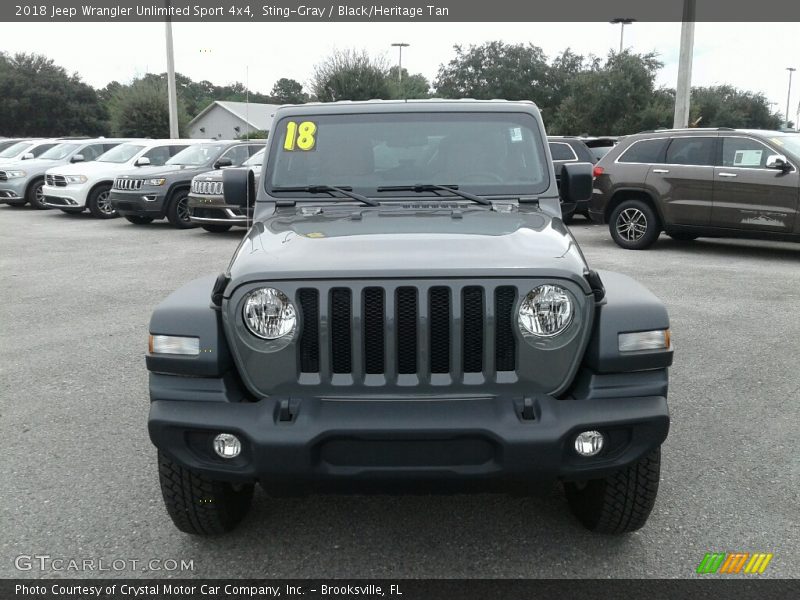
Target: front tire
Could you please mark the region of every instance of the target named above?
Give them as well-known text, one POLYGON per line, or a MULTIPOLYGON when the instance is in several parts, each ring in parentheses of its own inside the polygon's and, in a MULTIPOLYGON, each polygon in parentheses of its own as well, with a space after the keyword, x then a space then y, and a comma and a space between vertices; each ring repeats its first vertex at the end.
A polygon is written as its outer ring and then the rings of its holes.
POLYGON ((247 484, 236 487, 231 483, 214 480, 189 470, 171 461, 159 452, 159 477, 164 503, 168 513, 176 527, 183 532, 195 535, 219 535, 233 530, 246 515, 250 508, 254 488, 253 484, 247 484))
POLYGON ((44 195, 43 193, 44 179, 38 179, 30 184, 26 192, 26 199, 29 204, 36 209, 43 210, 49 209, 50 207, 44 205, 44 195))
POLYGON ((196 227, 196 224, 191 221, 189 217, 188 198, 189 191, 184 189, 175 192, 169 202, 167 213, 167 218, 174 227, 181 229, 196 227))
POLYGON ((648 248, 654 244, 661 232, 661 226, 658 216, 650 205, 641 200, 634 199, 625 201, 615 208, 609 220, 609 229, 612 237, 619 246, 626 249, 639 250, 648 248))
POLYGON ((110 195, 111 185, 106 184, 98 186, 92 190, 87 199, 87 205, 91 213, 95 218, 108 219, 119 216, 116 210, 111 206, 110 199, 110 195))
POLYGON ((137 225, 144 225, 152 223, 154 219, 150 217, 148 217, 137 215, 126 215, 125 219, 131 223, 137 225))
POLYGON ((594 532, 610 534, 620 534, 635 531, 644 526, 653 508, 658 491, 660 471, 660 447, 635 463, 603 479, 592 480, 584 483, 565 482, 564 486, 569 506, 573 513, 586 528, 594 532))
POLYGON ((226 232, 231 229, 232 225, 222 225, 210 224, 201 225, 203 230, 213 233, 222 233, 226 232))

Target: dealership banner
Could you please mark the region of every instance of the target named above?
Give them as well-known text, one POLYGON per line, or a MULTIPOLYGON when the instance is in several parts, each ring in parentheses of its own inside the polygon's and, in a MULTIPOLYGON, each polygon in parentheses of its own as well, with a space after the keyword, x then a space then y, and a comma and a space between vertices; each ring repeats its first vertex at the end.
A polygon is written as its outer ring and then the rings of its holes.
POLYGON ((800 597, 800 582, 793 580, 733 579, 702 578, 693 580, 489 580, 485 579, 467 580, 349 580, 343 579, 321 580, 243 580, 154 579, 128 580, 114 579, 0 580, 0 597, 4 600, 18 599, 45 600, 86 600, 90 599, 119 600, 226 600, 230 599, 267 600, 282 598, 289 600, 358 599, 363 600, 430 600, 439 599, 462 600, 519 600, 556 598, 560 600, 581 599, 599 600, 628 598, 636 594, 646 594, 649 600, 684 598, 723 599, 741 599, 756 598, 764 600, 800 597))
POLYGON ((575 22, 608 21, 621 18, 641 21, 662 22, 693 20, 701 22, 800 22, 800 0, 772 0, 766 3, 749 0, 571 0, 567 2, 548 0, 230 0, 60 0, 25 2, 3 1, 0 5, 0 21, 47 22, 159 21, 169 19, 178 22, 259 22, 299 21, 306 22, 403 22, 420 21, 443 22, 539 22, 546 21, 575 22))

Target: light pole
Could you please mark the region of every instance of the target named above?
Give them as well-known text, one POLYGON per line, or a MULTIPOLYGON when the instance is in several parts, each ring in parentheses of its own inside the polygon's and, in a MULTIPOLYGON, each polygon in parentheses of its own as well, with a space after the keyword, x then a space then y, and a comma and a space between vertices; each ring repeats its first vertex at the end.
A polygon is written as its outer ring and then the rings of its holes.
MULTIPOLYGON (((174 60, 174 55, 171 18, 167 16, 165 24, 166 30, 167 77, 170 138, 175 139, 179 137, 179 128, 177 112, 177 101, 175 75, 174 60)), ((166 0, 166 7, 170 9, 170 0, 166 0)))
POLYGON ((402 42, 392 43, 391 46, 393 47, 397 47, 399 51, 398 74, 398 84, 402 86, 402 52, 403 48, 411 46, 410 44, 402 42))
POLYGON ((786 124, 787 130, 789 125, 789 112, 791 91, 792 79, 793 72, 797 69, 793 67, 787 67, 786 69, 789 73, 787 100, 785 116, 786 116, 786 124))
POLYGON ((624 49, 624 29, 625 25, 629 25, 637 20, 630 18, 616 18, 610 21, 611 24, 620 24, 620 42, 619 53, 622 53, 624 49))
POLYGON ((691 79, 695 24, 695 0, 684 0, 684 4, 681 31, 678 76, 674 114, 673 128, 687 128, 689 120, 690 112, 691 79))

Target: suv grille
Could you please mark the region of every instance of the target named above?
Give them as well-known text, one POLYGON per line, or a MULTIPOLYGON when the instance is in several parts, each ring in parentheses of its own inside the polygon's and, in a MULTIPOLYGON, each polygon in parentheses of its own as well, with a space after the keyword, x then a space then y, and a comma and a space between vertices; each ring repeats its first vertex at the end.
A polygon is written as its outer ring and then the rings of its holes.
POLYGON ((138 190, 142 188, 144 181, 143 179, 116 178, 114 182, 113 188, 120 190, 138 190))
POLYGON ((191 184, 191 192, 196 194, 205 195, 223 195, 223 181, 201 181, 193 180, 191 184))
POLYGON ((62 187, 66 187, 67 184, 66 179, 63 175, 53 175, 47 174, 45 179, 47 185, 52 186, 62 187))
POLYGON ((300 288, 297 295, 303 326, 298 345, 300 372, 307 373, 385 375, 388 380, 400 375, 450 374, 454 379, 465 373, 484 373, 490 376, 496 371, 514 371, 516 367, 516 341, 513 325, 517 291, 515 286, 484 287, 480 286, 438 285, 426 287, 386 285, 360 288, 336 287, 328 289, 300 288))

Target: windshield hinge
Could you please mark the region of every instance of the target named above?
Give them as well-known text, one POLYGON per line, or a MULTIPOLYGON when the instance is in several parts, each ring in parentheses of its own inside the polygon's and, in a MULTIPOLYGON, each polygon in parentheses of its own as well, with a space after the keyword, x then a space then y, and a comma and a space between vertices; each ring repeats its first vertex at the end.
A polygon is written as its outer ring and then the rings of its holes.
POLYGON ((539 205, 539 197, 537 196, 523 196, 519 197, 519 203, 532 204, 539 205))
POLYGON ((491 204, 492 210, 498 212, 511 212, 515 209, 516 205, 514 202, 508 201, 492 201, 491 204))

